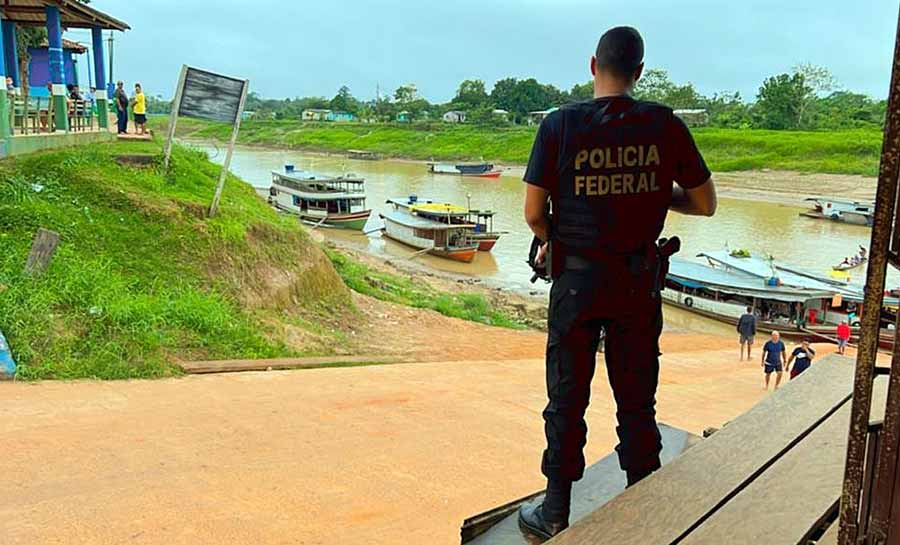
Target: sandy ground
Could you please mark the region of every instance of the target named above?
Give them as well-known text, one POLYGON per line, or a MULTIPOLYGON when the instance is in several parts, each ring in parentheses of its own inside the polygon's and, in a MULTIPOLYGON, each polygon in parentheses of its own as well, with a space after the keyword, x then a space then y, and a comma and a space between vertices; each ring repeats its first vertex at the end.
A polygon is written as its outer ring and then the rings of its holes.
MULTIPOLYGON (((0 383, 0 542, 6 544, 249 544, 458 544, 458 526, 467 517, 542 487, 539 464, 543 442, 540 412, 544 404, 543 334, 476 327, 453 320, 459 328, 446 330, 449 341, 480 334, 452 357, 469 360, 365 367, 199 376, 157 381, 0 383)), ((764 396, 759 363, 737 362, 734 340, 683 333, 664 333, 659 420, 697 433, 735 418, 764 396)), ((614 408, 602 369, 596 378, 588 421, 591 430, 587 458, 596 461, 614 447, 614 408)))

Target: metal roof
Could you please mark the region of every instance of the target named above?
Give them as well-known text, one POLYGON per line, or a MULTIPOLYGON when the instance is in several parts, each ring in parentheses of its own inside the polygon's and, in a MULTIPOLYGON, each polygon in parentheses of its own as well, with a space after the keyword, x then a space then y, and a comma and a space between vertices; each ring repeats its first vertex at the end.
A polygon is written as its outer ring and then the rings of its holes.
POLYGON ((393 210, 382 215, 382 218, 408 227, 421 229, 438 230, 463 229, 471 229, 476 226, 473 224, 449 224, 410 214, 406 212, 398 210, 393 210))
POLYGON ((129 30, 130 26, 126 23, 76 0, 0 0, 0 11, 3 19, 24 26, 41 26, 46 25, 45 5, 55 5, 59 7, 62 28, 98 28, 123 31, 129 30))

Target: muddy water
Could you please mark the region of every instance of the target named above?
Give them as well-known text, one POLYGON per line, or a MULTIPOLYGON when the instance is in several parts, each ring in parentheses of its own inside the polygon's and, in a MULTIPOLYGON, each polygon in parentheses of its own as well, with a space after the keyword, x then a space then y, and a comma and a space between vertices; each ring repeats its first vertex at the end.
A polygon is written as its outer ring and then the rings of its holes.
MULTIPOLYGON (((272 170, 280 170, 287 162, 299 169, 329 176, 352 173, 366 178, 367 205, 374 210, 366 229, 374 229, 381 225, 377 212, 387 209, 384 204, 386 198, 411 195, 465 205, 470 198, 471 208, 496 210, 495 229, 507 232, 490 253, 480 252, 472 264, 457 263, 430 256, 416 257, 433 269, 481 277, 517 290, 546 290, 546 286, 529 284, 530 272, 524 262, 532 237, 522 218, 524 187, 521 168, 509 169, 497 180, 435 175, 428 173, 425 164, 405 161, 357 161, 338 156, 326 156, 292 151, 237 147, 232 160, 231 170, 262 191, 268 191, 272 170)), ((824 273, 861 245, 867 246, 870 233, 868 228, 805 218, 797 215, 804 207, 800 195, 795 206, 747 200, 721 199, 718 213, 712 218, 700 218, 669 214, 664 235, 680 235, 683 242, 682 257, 691 257, 700 251, 721 249, 726 246, 771 254, 781 260, 824 273)), ((375 254, 396 257, 410 256, 414 250, 381 237, 376 233, 368 236, 331 229, 320 229, 326 236, 363 248, 375 254)), ((206 149, 214 161, 223 161, 224 149, 195 141, 192 145, 206 149)), ((856 273, 861 283, 864 268, 856 273)), ((892 277, 893 285, 900 282, 892 277)))

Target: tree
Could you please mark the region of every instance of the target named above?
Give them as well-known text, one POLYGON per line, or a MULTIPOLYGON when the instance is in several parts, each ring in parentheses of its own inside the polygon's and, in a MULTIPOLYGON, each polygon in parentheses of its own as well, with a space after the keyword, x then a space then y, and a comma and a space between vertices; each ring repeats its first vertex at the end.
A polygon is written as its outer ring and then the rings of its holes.
POLYGON ((464 80, 459 87, 456 95, 452 102, 457 107, 464 108, 475 108, 483 105, 489 102, 489 98, 485 90, 485 85, 483 80, 464 80))
POLYGON ((336 96, 331 100, 329 105, 332 110, 348 112, 358 114, 361 108, 361 104, 351 93, 349 88, 344 84, 339 90, 336 96))
POLYGON ((814 125, 814 121, 808 118, 807 113, 810 109, 814 108, 818 98, 829 94, 838 88, 836 80, 827 68, 807 63, 801 63, 793 68, 793 73, 801 75, 806 83, 806 91, 801 104, 799 113, 798 126, 803 128, 807 128, 814 125))
POLYGON ((416 85, 412 84, 407 84, 399 87, 394 94, 394 99, 400 104, 409 103, 418 99, 418 94, 416 85))
POLYGON ((766 79, 760 87, 754 111, 757 126, 770 129, 799 129, 805 100, 812 89, 806 84, 804 76, 798 73, 791 74, 781 74, 766 79))
POLYGON ((703 107, 704 97, 694 88, 692 83, 678 85, 670 80, 667 71, 660 69, 650 69, 643 76, 636 85, 633 93, 636 98, 660 103, 675 109, 691 109, 703 107))
POLYGON ((569 92, 568 101, 575 102, 589 100, 593 98, 594 94, 593 80, 585 83, 574 85, 569 92))
POLYGON ((743 102, 741 95, 737 92, 731 93, 716 93, 712 97, 704 99, 703 106, 708 112, 711 125, 720 127, 731 128, 749 128, 751 122, 749 105, 743 102))

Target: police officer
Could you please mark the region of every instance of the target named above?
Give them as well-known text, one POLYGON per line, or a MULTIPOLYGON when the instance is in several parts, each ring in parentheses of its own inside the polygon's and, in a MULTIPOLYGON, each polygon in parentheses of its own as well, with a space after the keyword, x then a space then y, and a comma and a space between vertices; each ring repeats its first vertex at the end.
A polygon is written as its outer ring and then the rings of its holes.
POLYGON ((600 333, 605 327, 607 372, 617 407, 618 456, 630 486, 660 467, 661 438, 655 420, 655 397, 658 381, 659 336, 662 328, 660 292, 668 262, 669 247, 656 244, 669 209, 688 215, 712 216, 716 208, 716 193, 709 171, 684 123, 666 106, 632 99, 629 94, 643 71, 643 41, 636 29, 616 26, 601 37, 591 63, 595 99, 565 106, 547 116, 540 126, 524 178, 527 183, 525 218, 534 233, 544 243, 537 259, 550 260, 553 281, 549 302, 546 374, 549 401, 543 413, 547 445, 543 455, 542 471, 548 480, 543 503, 523 506, 518 513, 521 528, 545 540, 567 528, 572 484, 583 476, 587 429, 584 417, 589 400, 600 333), (553 211, 549 222, 545 211, 548 197, 553 211))

